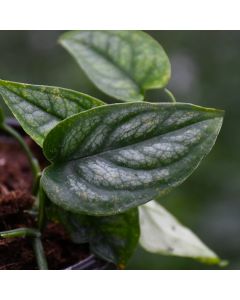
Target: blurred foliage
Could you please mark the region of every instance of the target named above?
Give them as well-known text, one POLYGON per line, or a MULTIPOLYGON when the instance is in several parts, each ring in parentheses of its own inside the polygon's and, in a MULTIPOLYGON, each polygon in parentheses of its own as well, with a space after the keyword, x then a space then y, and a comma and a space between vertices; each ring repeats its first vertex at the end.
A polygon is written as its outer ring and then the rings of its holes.
MULTIPOLYGON (((226 113, 221 133, 213 150, 191 177, 173 192, 162 199, 161 203, 183 223, 188 226, 211 248, 223 258, 230 262, 228 269, 240 269, 240 186, 239 182, 240 166, 239 152, 240 148, 240 139, 236 133, 240 125, 240 104, 238 92, 240 84, 240 62, 239 58, 240 48, 240 32, 236 31, 151 31, 150 34, 160 42, 168 54, 172 65, 172 78, 168 87, 176 97, 177 101, 189 102, 205 106, 224 109, 226 113)), ((90 94, 104 100, 111 102, 110 98, 96 89, 65 50, 56 42, 62 31, 0 31, 0 78, 15 81, 66 87, 90 94)), ((159 256, 146 253, 139 248, 127 267, 131 269, 204 269, 213 268, 187 259, 159 256)), ((148 93, 147 98, 152 101, 163 100, 160 90, 155 90, 148 93)))

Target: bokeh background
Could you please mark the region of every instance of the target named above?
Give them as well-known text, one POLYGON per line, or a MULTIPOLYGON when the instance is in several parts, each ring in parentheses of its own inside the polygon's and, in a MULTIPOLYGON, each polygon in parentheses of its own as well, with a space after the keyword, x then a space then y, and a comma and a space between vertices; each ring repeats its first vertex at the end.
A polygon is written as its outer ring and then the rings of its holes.
MULTIPOLYGON (((149 31, 151 35, 160 42, 169 56, 172 66, 172 77, 168 87, 174 94, 177 100, 183 102, 189 102, 200 105, 219 108, 226 111, 224 123, 216 144, 212 151, 195 172, 187 181, 170 194, 162 199, 161 203, 184 224, 189 227, 210 247, 221 257, 229 261, 228 269, 240 269, 240 138, 239 134, 240 122, 240 31, 149 31)), ((110 98, 99 91, 93 86, 70 56, 57 42, 61 31, 0 31, 0 78, 8 80, 38 84, 54 85, 73 89, 93 95, 103 100, 111 102, 110 98)), ((147 253, 139 248, 128 265, 128 269, 208 269, 219 268, 201 264, 189 259, 159 256, 147 253)), ((150 91, 147 96, 149 100, 158 101, 163 100, 160 91, 150 91)), ((0 104, 9 116, 9 112, 0 99, 0 104)))

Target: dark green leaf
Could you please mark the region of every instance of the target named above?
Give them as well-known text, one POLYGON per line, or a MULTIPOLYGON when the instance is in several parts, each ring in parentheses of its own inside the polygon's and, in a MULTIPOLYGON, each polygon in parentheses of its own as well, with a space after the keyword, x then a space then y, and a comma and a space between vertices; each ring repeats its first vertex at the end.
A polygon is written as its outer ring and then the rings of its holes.
POLYGON ((125 104, 115 104, 92 109, 69 118, 59 123, 47 136, 44 143, 44 152, 46 157, 54 163, 43 172, 42 185, 49 198, 56 204, 74 212, 80 212, 92 215, 108 215, 122 212, 159 197, 184 181, 194 170, 203 158, 211 149, 214 144, 222 123, 223 115, 222 111, 204 108, 188 104, 178 103, 173 104, 169 103, 154 104, 137 102, 125 104))
POLYGON ((96 217, 71 213, 63 210, 55 205, 51 205, 49 209, 50 217, 62 223, 75 243, 89 243, 91 251, 100 257, 115 264, 124 266, 133 253, 138 243, 139 236, 140 232, 139 230, 138 209, 132 209, 125 213, 106 217, 96 217))
POLYGON ((72 115, 94 107, 105 104, 103 102, 87 95, 74 91, 62 88, 45 86, 32 85, 0 80, 0 93, 8 106, 25 131, 41 146, 46 135, 58 122, 72 115))
POLYGON ((157 42, 144 32, 138 31, 73 31, 65 34, 61 37, 60 42, 73 56, 81 67, 98 88, 107 94, 123 101, 139 101, 144 100, 144 92, 149 89, 160 88, 164 87, 168 83, 170 76, 170 62, 162 47, 157 42))
POLYGON ((49 201, 49 203, 46 210, 48 219, 62 224, 70 235, 71 239, 74 243, 88 243, 90 239, 90 228, 89 224, 90 216, 78 214, 70 212, 67 211, 49 201))

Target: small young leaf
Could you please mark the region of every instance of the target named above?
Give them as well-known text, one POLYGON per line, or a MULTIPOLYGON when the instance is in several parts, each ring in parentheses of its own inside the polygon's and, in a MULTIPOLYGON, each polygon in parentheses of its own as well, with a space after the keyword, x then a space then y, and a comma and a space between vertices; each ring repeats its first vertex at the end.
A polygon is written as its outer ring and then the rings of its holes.
POLYGON ((94 217, 85 215, 75 214, 65 211, 55 205, 51 205, 49 210, 51 218, 56 220, 63 224, 63 225, 70 235, 71 239, 76 243, 84 243, 88 242, 90 244, 90 248, 93 253, 106 260, 114 263, 118 265, 124 266, 133 253, 138 243, 140 232, 139 228, 138 209, 132 209, 125 213, 106 217, 94 217))
POLYGON ((18 83, 8 81, 0 80, 0 94, 10 109, 25 131, 41 146, 46 135, 58 122, 72 115, 97 106, 103 105, 103 102, 90 96, 74 91, 67 89, 55 87, 34 85, 18 83))
POLYGON ((108 215, 120 213, 156 198, 182 183, 196 168, 202 159, 211 149, 214 144, 222 123, 223 111, 214 110, 181 103, 167 103, 155 104, 140 102, 134 103, 116 104, 95 108, 71 117, 61 122, 48 133, 43 146, 45 156, 54 163, 44 171, 42 178, 42 185, 49 198, 56 204, 70 211, 92 215, 108 215))
POLYGON ((145 33, 140 31, 73 31, 65 34, 61 37, 60 42, 73 56, 84 71, 97 87, 107 94, 123 101, 139 101, 144 100, 144 92, 149 89, 160 88, 165 87, 170 78, 170 63, 166 54, 161 46, 155 40, 145 33))
POLYGON ((202 262, 212 264, 218 264, 221 262, 218 256, 211 250, 189 229, 185 227, 176 220, 174 216, 173 216, 155 201, 150 201, 150 202, 139 207, 140 225, 141 234, 140 237, 140 245, 147 251, 164 255, 169 255, 193 258, 202 262))

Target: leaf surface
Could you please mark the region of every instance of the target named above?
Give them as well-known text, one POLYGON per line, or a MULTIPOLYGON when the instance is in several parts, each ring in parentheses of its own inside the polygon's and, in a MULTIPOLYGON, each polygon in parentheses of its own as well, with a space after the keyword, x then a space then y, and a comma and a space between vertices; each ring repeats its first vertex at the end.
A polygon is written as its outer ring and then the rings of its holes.
POLYGON ((218 110, 203 108, 188 104, 177 103, 173 104, 169 103, 154 104, 148 103, 126 103, 98 107, 71 117, 58 124, 46 137, 43 148, 45 156, 54 163, 45 170, 42 179, 42 185, 49 198, 56 204, 74 212, 96 215, 109 215, 122 212, 159 197, 184 181, 196 168, 202 159, 211 149, 214 144, 222 123, 223 112, 218 110))
POLYGON ((132 255, 138 243, 140 232, 139 228, 138 209, 132 209, 127 212, 113 216, 101 217, 96 217, 71 213, 63 210, 55 205, 51 205, 48 211, 50 213, 50 217, 62 223, 70 235, 71 239, 76 243, 89 243, 90 245, 91 252, 104 259, 123 267, 125 266, 128 260, 132 255))
POLYGON ((139 207, 140 224, 141 231, 140 244, 146 251, 158 254, 169 255, 193 258, 200 261, 211 264, 219 264, 220 260, 218 256, 203 243, 191 230, 179 223, 177 219, 168 212, 168 211, 155 201, 151 201, 146 204, 139 207))
POLYGON ((25 131, 41 146, 46 135, 58 122, 72 115, 104 104, 103 102, 90 96, 68 89, 55 87, 34 85, 13 82, 0 80, 0 94, 10 109, 25 131))
POLYGON ((60 43, 66 48, 97 87, 107 94, 123 101, 139 101, 144 100, 144 92, 149 89, 160 88, 164 87, 168 83, 170 76, 170 63, 166 54, 160 44, 159 44, 146 33, 139 31, 72 31, 64 34, 60 39, 60 43))

